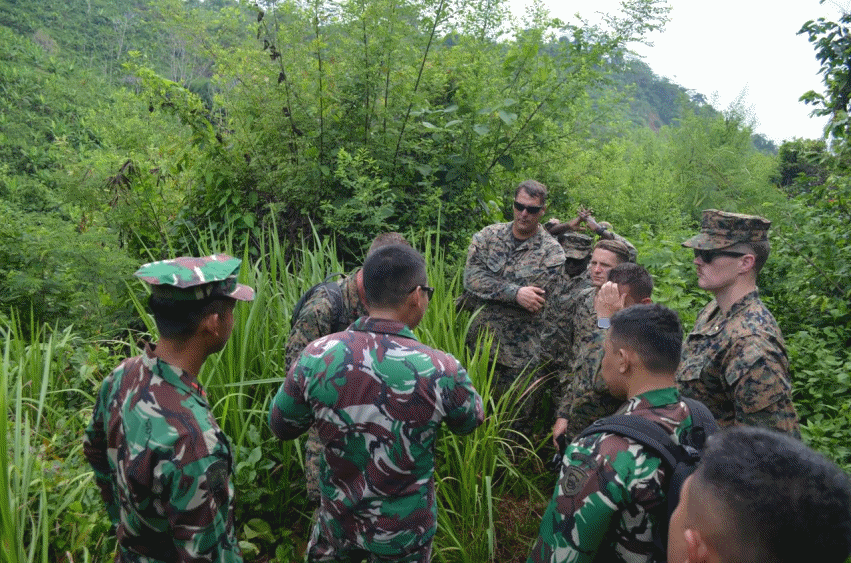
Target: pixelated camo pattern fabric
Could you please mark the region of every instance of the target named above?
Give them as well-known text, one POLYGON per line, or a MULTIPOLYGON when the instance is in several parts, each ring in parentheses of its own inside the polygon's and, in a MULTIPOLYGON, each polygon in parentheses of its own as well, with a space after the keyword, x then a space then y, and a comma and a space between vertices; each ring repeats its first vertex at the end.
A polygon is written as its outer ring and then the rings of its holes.
POLYGON ((319 535, 336 539, 334 543, 387 556, 413 552, 432 540, 437 526, 434 487, 435 441, 441 422, 458 435, 472 432, 483 420, 482 402, 467 374, 454 357, 419 343, 405 324, 366 317, 358 320, 349 330, 322 338, 308 345, 272 401, 269 426, 280 439, 293 439, 314 423, 324 447, 321 463, 321 501, 317 523, 319 535))
POLYGON ((231 481, 233 461, 229 442, 213 417, 202 389, 189 374, 158 359, 149 345, 143 355, 126 360, 105 379, 98 394, 92 420, 85 433, 84 452, 94 471, 95 478, 118 536, 118 561, 151 563, 181 561, 204 562, 242 562, 234 530, 233 509, 234 492, 231 481))
MULTIPOLYGON (((315 291, 304 304, 298 318, 294 320, 286 344, 286 366, 287 372, 296 361, 302 352, 309 343, 332 332, 333 316, 332 304, 325 291, 315 291)), ((337 282, 341 288, 345 316, 353 323, 360 317, 368 314, 365 305, 361 302, 357 288, 357 271, 351 275, 337 282)))
POLYGON ((703 402, 710 410, 721 427, 740 425, 763 426, 800 438, 798 419, 792 400, 792 389, 785 343, 775 319, 759 298, 757 291, 753 291, 735 303, 726 314, 722 313, 716 301, 711 301, 699 314, 693 330, 684 341, 681 363, 677 375, 677 384, 683 394, 703 402))
MULTIPOLYGON (((663 485, 666 469, 661 459, 648 448, 628 438, 608 433, 599 433, 580 438, 569 445, 564 455, 560 477, 541 523, 538 539, 528 559, 528 563, 588 563, 595 561, 640 563, 653 561, 653 529, 659 520, 667 515, 663 485)), ((671 387, 651 391, 634 397, 625 403, 618 412, 649 419, 662 425, 678 444, 680 435, 692 426, 687 405, 680 400, 676 389, 671 387)))
POLYGON ((464 272, 465 306, 470 310, 485 306, 473 320, 467 338, 467 345, 474 348, 480 328, 486 325, 494 334, 494 348, 498 347, 497 363, 516 369, 529 365, 536 366, 541 358, 541 336, 548 334, 547 317, 565 261, 564 249, 541 225, 535 235, 515 245, 511 223, 501 223, 488 226, 474 235, 469 248, 464 272), (525 286, 535 286, 546 290, 547 305, 537 313, 531 313, 516 303, 518 289, 525 286))

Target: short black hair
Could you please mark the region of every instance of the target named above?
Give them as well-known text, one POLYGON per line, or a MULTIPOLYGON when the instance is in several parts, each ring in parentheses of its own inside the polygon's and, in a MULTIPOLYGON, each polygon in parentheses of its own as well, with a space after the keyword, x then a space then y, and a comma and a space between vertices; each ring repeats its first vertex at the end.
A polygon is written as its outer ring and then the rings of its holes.
POLYGON ((154 318, 158 330, 162 338, 184 342, 194 335, 203 320, 208 316, 217 313, 223 316, 229 307, 233 308, 237 302, 233 298, 222 296, 212 296, 205 299, 196 301, 176 300, 150 295, 148 302, 148 307, 154 318))
POLYGON ((548 191, 547 186, 538 181, 529 179, 522 182, 516 187, 514 197, 516 198, 522 190, 525 192, 531 197, 537 198, 542 206, 546 204, 547 193, 548 191))
POLYGON ((363 266, 363 280, 366 297, 369 306, 394 308, 402 304, 414 288, 428 283, 424 258, 419 252, 409 246, 398 244, 391 244, 377 249, 367 258, 363 266))
POLYGON ((724 538, 737 561, 744 563, 780 563, 806 561, 817 561, 821 563, 844 563, 851 552, 851 480, 836 464, 796 439, 769 429, 743 426, 727 429, 713 435, 707 443, 700 465, 694 475, 700 487, 708 487, 711 494, 730 513, 723 516, 729 536, 724 538))
POLYGON ((631 262, 624 262, 616 266, 609 271, 608 280, 619 285, 624 284, 629 286, 630 290, 630 295, 637 303, 643 299, 651 297, 653 288, 653 279, 649 272, 641 265, 631 262))
POLYGON ((618 347, 622 346, 631 349, 637 353, 649 371, 661 374, 674 374, 679 365, 682 346, 683 330, 678 314, 674 311, 660 304, 639 304, 623 309, 611 317, 609 337, 618 347))

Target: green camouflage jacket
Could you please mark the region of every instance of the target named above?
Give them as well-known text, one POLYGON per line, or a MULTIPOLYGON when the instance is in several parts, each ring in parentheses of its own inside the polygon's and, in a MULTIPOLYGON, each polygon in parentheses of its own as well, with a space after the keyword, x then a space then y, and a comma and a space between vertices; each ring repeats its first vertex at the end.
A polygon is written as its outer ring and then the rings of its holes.
POLYGON ((518 289, 525 286, 535 286, 545 290, 547 300, 552 297, 565 261, 564 249, 541 225, 535 235, 515 245, 511 223, 501 223, 488 226, 474 235, 469 247, 464 274, 464 305, 469 310, 474 310, 483 305, 483 309, 473 320, 467 339, 468 346, 474 347, 481 327, 486 326, 494 333, 494 347, 498 347, 497 362, 511 368, 520 369, 527 365, 537 365, 541 357, 541 339, 546 333, 546 318, 551 307, 549 303, 535 315, 516 303, 518 289))
POLYGON ((191 375, 158 359, 153 353, 154 345, 147 345, 143 355, 126 360, 105 379, 96 400, 92 420, 85 433, 84 453, 90 463, 117 535, 119 552, 116 560, 124 562, 242 562, 234 530, 233 509, 234 490, 231 481, 233 462, 230 443, 213 417, 203 389, 191 375))
POLYGON ((684 342, 681 364, 677 374, 678 386, 683 394, 703 402, 715 416, 720 426, 749 425, 765 427, 800 437, 797 415, 792 402, 788 359, 782 334, 774 318, 754 290, 734 304, 725 316, 714 299, 699 314, 693 330, 684 342))
MULTIPOLYGON (((564 455, 559 479, 541 524, 538 538, 527 563, 589 563, 594 561, 642 563, 651 561, 654 549, 652 533, 660 518, 668 517, 663 483, 667 469, 662 461, 653 451, 629 438, 609 433, 599 433, 580 438, 569 445, 564 455)), ((646 418, 662 425, 678 444, 680 435, 692 426, 687 404, 681 401, 676 388, 669 387, 640 394, 628 400, 617 412, 646 418)))
MULTIPOLYGON (((285 352, 287 372, 296 361, 306 346, 311 342, 321 337, 331 333, 333 318, 332 304, 325 291, 315 291, 304 304, 297 319, 293 319, 293 324, 287 340, 285 352)), ((359 317, 368 315, 365 305, 359 296, 356 280, 359 270, 338 282, 342 292, 344 312, 350 323, 356 321, 359 317)))
POLYGON ((434 493, 435 440, 442 421, 455 434, 470 434, 483 420, 483 405, 467 374, 455 358, 418 342, 410 329, 402 323, 366 317, 358 320, 349 330, 319 339, 306 347, 272 401, 269 418, 272 431, 280 439, 293 439, 314 424, 323 445, 320 474, 321 500, 317 523, 319 536, 335 539, 333 543, 389 557, 407 553, 431 542, 436 529, 436 509, 434 493))

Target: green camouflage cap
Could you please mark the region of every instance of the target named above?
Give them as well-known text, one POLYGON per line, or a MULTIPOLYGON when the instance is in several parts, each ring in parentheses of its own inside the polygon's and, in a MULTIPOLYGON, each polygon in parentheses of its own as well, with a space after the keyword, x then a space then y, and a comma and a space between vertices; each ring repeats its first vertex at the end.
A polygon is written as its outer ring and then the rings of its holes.
POLYGON ((741 243, 763 242, 769 240, 767 235, 771 222, 764 218, 757 216, 726 212, 713 209, 703 210, 701 229, 698 234, 682 243, 683 246, 697 249, 710 250, 724 248, 741 243))
POLYGON ((565 253, 566 258, 577 259, 583 259, 589 256, 592 252, 593 238, 585 234, 569 231, 558 236, 557 239, 563 248, 565 253))
POLYGON ((250 287, 236 282, 241 260, 225 254, 215 254, 207 257, 181 257, 144 264, 133 274, 151 285, 152 295, 178 301, 193 301, 202 300, 212 296, 224 296, 243 301, 251 301, 254 297, 254 290, 250 287))

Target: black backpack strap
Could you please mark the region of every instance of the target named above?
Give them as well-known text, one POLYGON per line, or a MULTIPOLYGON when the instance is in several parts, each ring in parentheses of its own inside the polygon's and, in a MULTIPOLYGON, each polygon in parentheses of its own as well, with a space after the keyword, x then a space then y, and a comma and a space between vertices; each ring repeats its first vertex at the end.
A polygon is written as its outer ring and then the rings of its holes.
POLYGON ((692 447, 699 451, 703 449, 707 438, 719 430, 719 426, 711 412, 703 403, 694 399, 686 397, 680 397, 687 404, 692 420, 692 425, 690 430, 680 437, 683 445, 692 447))
POLYGON ((338 276, 343 274, 337 273, 327 276, 322 286, 331 304, 331 319, 332 317, 331 330, 332 333, 343 331, 349 326, 350 322, 346 314, 343 301, 342 290, 338 282, 328 280, 333 276, 338 276))
POLYGON ((661 456, 670 468, 674 468, 682 457, 682 448, 675 444, 666 430, 658 424, 640 416, 617 414, 596 421, 580 433, 579 437, 605 432, 611 433, 630 438, 652 449, 661 456))

